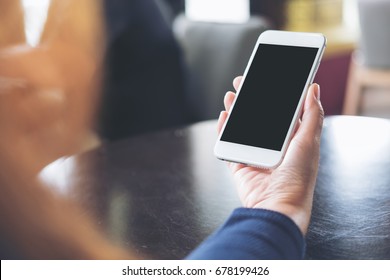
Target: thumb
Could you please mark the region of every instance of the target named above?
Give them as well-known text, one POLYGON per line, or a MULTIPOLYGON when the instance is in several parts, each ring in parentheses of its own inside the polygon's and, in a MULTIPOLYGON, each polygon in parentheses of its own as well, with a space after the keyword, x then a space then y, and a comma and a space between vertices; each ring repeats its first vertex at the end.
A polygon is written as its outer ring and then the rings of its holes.
POLYGON ((320 87, 316 84, 312 84, 309 89, 306 98, 303 111, 302 120, 297 131, 291 141, 284 160, 282 163, 286 165, 301 166, 304 162, 310 166, 317 166, 313 163, 319 159, 319 148, 324 116, 324 113, 319 99, 320 95, 320 87))
POLYGON ((318 84, 314 84, 310 86, 305 102, 302 118, 302 121, 296 136, 297 140, 303 140, 305 139, 309 141, 315 139, 319 142, 323 125, 324 113, 320 100, 320 88, 318 84))

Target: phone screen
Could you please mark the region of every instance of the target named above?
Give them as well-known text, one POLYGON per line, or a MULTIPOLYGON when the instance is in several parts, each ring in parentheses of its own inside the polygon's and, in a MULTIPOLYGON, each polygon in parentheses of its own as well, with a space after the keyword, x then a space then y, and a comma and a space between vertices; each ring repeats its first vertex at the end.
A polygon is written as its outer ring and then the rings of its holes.
POLYGON ((232 111, 227 125, 221 137, 222 141, 230 142, 273 150, 281 151, 285 138, 287 134, 302 93, 319 49, 311 47, 305 47, 287 46, 267 44, 260 44, 252 61, 251 65, 241 89, 237 100, 232 111))

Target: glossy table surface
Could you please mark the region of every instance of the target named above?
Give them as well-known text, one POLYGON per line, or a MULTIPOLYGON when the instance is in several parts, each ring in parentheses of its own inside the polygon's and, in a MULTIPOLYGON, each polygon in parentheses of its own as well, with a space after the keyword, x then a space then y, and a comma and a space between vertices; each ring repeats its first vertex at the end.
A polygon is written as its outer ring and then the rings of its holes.
MULTIPOLYGON (((212 149, 216 139, 215 122, 209 121, 182 128, 146 134, 114 143, 108 143, 90 152, 58 161, 44 170, 40 177, 59 192, 80 202, 86 212, 94 216, 97 222, 113 241, 134 252, 141 258, 162 259, 179 259, 184 257, 225 220, 233 209, 240 206, 229 172, 224 163, 214 158, 212 149)), ((315 194, 312 219, 307 238, 307 259, 390 259, 390 121, 372 118, 339 116, 326 118, 322 138, 320 167, 315 194)))

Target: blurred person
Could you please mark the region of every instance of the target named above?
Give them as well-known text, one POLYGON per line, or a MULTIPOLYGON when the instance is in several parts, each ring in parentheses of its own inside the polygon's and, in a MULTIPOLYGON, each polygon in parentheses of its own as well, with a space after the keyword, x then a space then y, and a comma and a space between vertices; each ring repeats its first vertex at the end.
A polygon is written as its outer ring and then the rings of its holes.
MULTIPOLYGON (((84 216, 76 205, 66 199, 58 197, 38 181, 37 174, 45 165, 62 156, 78 152, 82 146, 92 121, 101 60, 103 26, 99 1, 93 0, 78 1, 59 1, 52 6, 61 10, 57 22, 48 27, 43 41, 36 49, 25 45, 18 45, 0 50, 0 127, 3 131, 0 140, 0 232, 1 242, 9 249, 13 250, 16 257, 42 259, 51 258, 55 259, 126 258, 132 255, 112 245, 99 233, 91 219, 84 216), (66 5, 58 5, 67 2, 66 5)), ((13 22, 22 21, 19 11, 8 16, 13 22)), ((8 38, 3 38, 7 46, 15 43, 11 32, 8 38)), ((8 0, 0 0, 1 5, 5 5, 8 0)), ((6 27, 12 30, 12 25, 6 27)))
MULTIPOLYGON (((77 204, 54 193, 39 181, 36 175, 47 163, 63 155, 77 152, 91 123, 96 102, 91 102, 99 87, 99 66, 101 50, 94 49, 97 38, 102 38, 101 30, 96 30, 96 26, 101 26, 101 11, 97 0, 74 1, 73 4, 91 5, 89 24, 92 33, 81 33, 76 24, 53 29, 53 34, 38 48, 21 47, 0 50, 0 127, 2 134, 0 141, 0 239, 16 251, 16 255, 23 258, 49 259, 132 259, 135 255, 110 243, 90 217, 83 215, 77 204)), ((274 170, 264 170, 233 163, 228 164, 235 179, 239 195, 245 207, 236 209, 223 226, 187 258, 192 259, 298 259, 304 256, 304 238, 310 218, 314 186, 318 168, 320 135, 322 126, 323 113, 319 98, 319 86, 313 85, 309 89, 300 126, 291 142, 283 163, 274 170)), ((222 127, 235 96, 233 92, 228 92, 224 101, 226 110, 220 114, 218 129, 222 127)), ((241 79, 236 79, 233 86, 237 89, 241 79)), ((159 114, 151 114, 155 118, 159 118, 159 114)))
POLYGON ((187 124, 193 120, 192 115, 188 108, 187 99, 190 93, 188 73, 182 52, 178 43, 175 39, 171 27, 164 18, 154 0, 134 0, 130 1, 122 0, 103 0, 107 35, 107 49, 105 59, 105 78, 101 106, 99 111, 98 130, 100 136, 104 139, 115 140, 149 131, 187 124))

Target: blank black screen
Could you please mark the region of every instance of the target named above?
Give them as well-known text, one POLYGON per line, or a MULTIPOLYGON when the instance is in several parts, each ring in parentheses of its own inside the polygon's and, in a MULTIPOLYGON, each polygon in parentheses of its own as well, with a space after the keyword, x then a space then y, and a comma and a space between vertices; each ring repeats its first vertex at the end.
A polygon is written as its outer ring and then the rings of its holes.
POLYGON ((224 141, 280 151, 292 120, 299 101, 318 50, 318 48, 306 47, 285 46, 266 44, 260 44, 248 72, 226 127, 221 138, 224 141))

